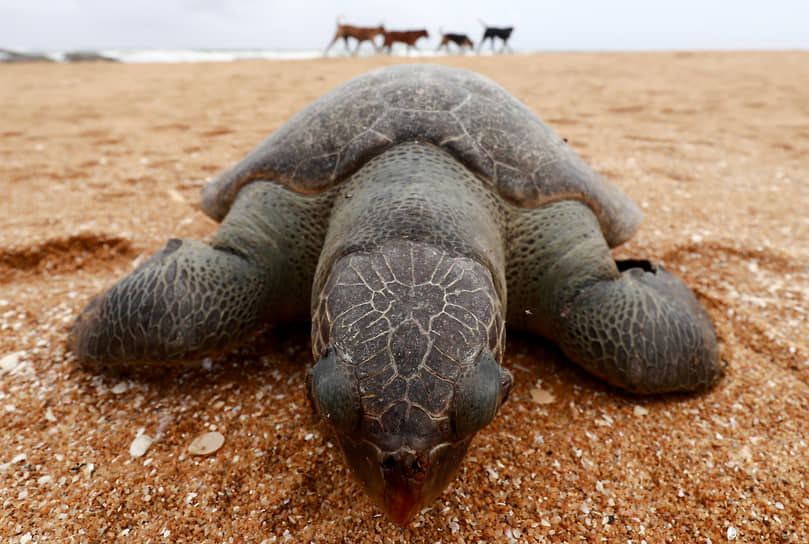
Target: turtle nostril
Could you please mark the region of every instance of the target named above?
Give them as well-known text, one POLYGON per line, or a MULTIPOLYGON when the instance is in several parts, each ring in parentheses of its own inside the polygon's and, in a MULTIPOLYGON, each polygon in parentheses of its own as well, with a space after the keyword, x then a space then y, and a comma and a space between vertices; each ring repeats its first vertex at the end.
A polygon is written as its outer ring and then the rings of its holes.
POLYGON ((393 456, 388 455, 390 456, 385 457, 382 462, 381 465, 384 470, 389 470, 393 469, 395 465, 395 461, 393 457, 393 456))
POLYGON ((380 464, 381 468, 387 473, 396 474, 400 477, 413 478, 419 480, 423 478, 429 462, 421 456, 410 454, 400 457, 394 454, 384 456, 380 464))

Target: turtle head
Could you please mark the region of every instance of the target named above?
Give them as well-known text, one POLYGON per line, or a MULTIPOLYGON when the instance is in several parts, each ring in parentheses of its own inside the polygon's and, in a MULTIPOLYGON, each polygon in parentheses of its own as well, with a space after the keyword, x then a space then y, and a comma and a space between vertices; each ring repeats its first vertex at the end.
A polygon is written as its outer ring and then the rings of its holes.
POLYGON ((315 411, 334 431, 347 463, 374 502, 385 511, 390 521, 404 526, 424 507, 441 493, 456 473, 474 434, 489 423, 508 394, 512 381, 511 374, 497 363, 488 348, 480 349, 462 365, 461 370, 452 382, 432 375, 396 385, 397 376, 393 378, 380 389, 370 389, 357 379, 350 354, 330 346, 325 351, 308 375, 308 394, 315 411))
POLYGON ((442 492, 455 474, 475 433, 489 424, 511 388, 511 374, 498 363, 504 337, 504 314, 489 268, 470 258, 450 256, 429 245, 395 240, 372 252, 354 252, 331 264, 329 278, 318 292, 313 308, 313 344, 317 361, 308 376, 308 393, 315 411, 333 430, 348 465, 374 502, 382 508, 393 522, 404 525, 442 492))

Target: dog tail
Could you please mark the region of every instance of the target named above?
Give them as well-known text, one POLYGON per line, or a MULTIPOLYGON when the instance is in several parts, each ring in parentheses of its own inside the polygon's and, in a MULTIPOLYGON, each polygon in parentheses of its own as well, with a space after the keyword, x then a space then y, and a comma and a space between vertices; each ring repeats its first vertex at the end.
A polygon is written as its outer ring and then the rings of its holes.
POLYGON ((482 19, 478 18, 478 22, 485 28, 489 27, 488 26, 482 19))

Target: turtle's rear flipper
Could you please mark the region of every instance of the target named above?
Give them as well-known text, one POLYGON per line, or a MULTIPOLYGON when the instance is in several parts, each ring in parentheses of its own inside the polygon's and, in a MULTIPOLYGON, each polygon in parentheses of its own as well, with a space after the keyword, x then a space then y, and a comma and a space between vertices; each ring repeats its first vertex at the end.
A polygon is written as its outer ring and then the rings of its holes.
POLYGON ((268 295, 273 289, 273 275, 256 263, 233 253, 216 249, 198 241, 173 239, 130 274, 92 300, 77 319, 70 332, 68 346, 82 362, 93 364, 139 363, 171 363, 197 359, 227 350, 244 341, 259 325, 265 314, 268 295))
POLYGON ((592 373, 619 387, 635 392, 648 394, 705 389, 716 381, 721 374, 716 336, 711 320, 690 289, 680 280, 661 267, 645 261, 617 262, 622 273, 618 279, 598 281, 585 288, 560 306, 555 339, 568 357, 592 373))

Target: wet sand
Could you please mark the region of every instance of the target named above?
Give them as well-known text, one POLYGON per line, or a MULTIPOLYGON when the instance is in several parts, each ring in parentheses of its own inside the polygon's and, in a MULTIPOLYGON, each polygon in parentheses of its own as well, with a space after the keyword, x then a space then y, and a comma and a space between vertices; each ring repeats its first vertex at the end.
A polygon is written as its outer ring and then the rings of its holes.
POLYGON ((160 65, 70 64, 0 66, 0 432, 0 540, 7 542, 426 542, 726 542, 806 542, 809 538, 809 211, 809 52, 565 54, 440 58, 440 62, 479 71, 506 87, 640 205, 646 216, 636 237, 614 251, 616 258, 649 258, 661 263, 691 285, 715 321, 726 375, 716 387, 702 395, 645 398, 623 394, 571 366, 549 342, 512 332, 504 364, 515 374, 515 388, 492 425, 477 436, 458 476, 441 497, 404 530, 387 522, 352 481, 324 427, 313 418, 304 393, 304 377, 311 358, 306 325, 267 332, 236 353, 184 368, 90 372, 82 369, 65 349, 66 329, 87 301, 173 237, 210 238, 217 225, 198 210, 199 190, 208 178, 240 158, 291 115, 330 88, 372 68, 405 61, 396 57, 160 65), (209 456, 192 456, 187 449, 194 438, 206 431, 221 432, 225 445, 209 456), (143 455, 133 457, 129 447, 146 443, 153 439, 143 455))

